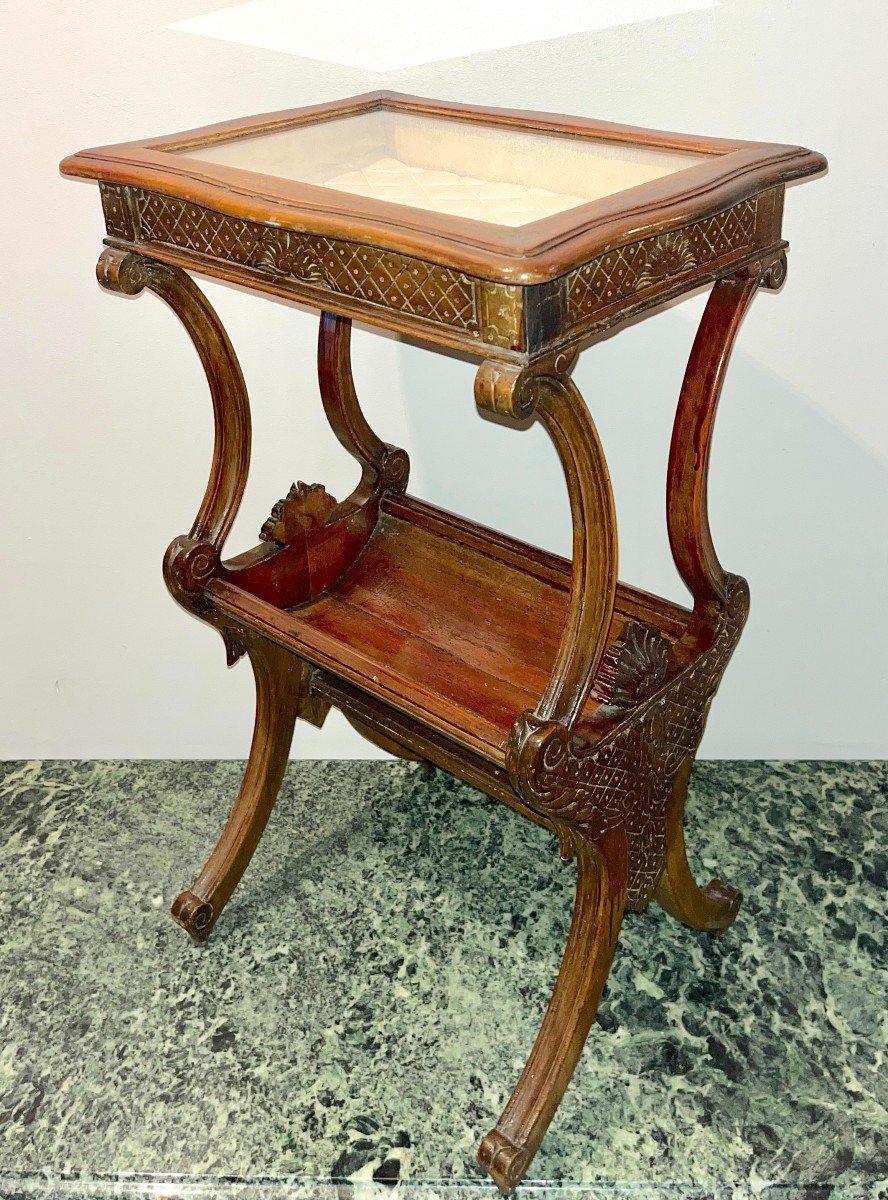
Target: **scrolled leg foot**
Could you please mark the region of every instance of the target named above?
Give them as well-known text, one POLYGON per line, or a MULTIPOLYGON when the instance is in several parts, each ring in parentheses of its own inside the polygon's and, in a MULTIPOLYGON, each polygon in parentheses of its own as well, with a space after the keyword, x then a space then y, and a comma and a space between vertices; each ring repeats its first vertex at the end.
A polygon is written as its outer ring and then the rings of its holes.
POLYGON ((191 937, 195 943, 201 944, 206 941, 214 923, 216 915, 211 904, 203 900, 190 891, 185 891, 178 896, 171 908, 172 917, 191 937))
POLYGON ((713 927, 708 931, 715 937, 721 937, 735 920, 742 904, 743 896, 741 891, 715 877, 701 892, 707 903, 711 908, 713 927))
POLYGON ((684 820, 685 802, 693 759, 689 758, 676 777, 667 817, 665 866, 655 893, 658 903, 671 915, 692 928, 720 937, 735 920, 742 902, 742 892, 718 879, 714 879, 702 889, 693 878, 687 858, 684 834, 684 820))
POLYGON ((486 1135, 480 1144, 477 1156, 478 1163, 494 1182, 501 1193, 506 1195, 513 1191, 521 1181, 529 1167, 532 1156, 526 1149, 517 1146, 499 1130, 495 1128, 486 1135))
MULTIPOLYGON (((198 942, 205 941, 251 860, 274 806, 287 763, 295 720, 306 705, 309 670, 306 664, 279 648, 263 641, 253 641, 247 648, 255 674, 257 701, 253 741, 240 790, 218 843, 191 888, 180 895, 172 906, 172 917, 198 942)), ((311 715, 310 705, 305 714, 311 715)))

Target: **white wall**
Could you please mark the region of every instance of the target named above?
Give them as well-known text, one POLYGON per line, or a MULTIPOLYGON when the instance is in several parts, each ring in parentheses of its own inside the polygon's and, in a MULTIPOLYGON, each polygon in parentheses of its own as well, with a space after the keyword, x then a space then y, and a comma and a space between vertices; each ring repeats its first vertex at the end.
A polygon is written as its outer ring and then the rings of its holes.
MULTIPOLYGON (((196 356, 174 316, 152 296, 128 300, 102 293, 91 275, 103 232, 96 187, 60 179, 56 163, 72 150, 385 86, 449 99, 586 114, 663 128, 806 144, 828 154, 831 174, 789 192, 785 228, 793 248, 784 293, 759 295, 742 332, 724 393, 713 457, 710 515, 721 560, 751 579, 753 614, 713 711, 703 753, 712 757, 881 757, 886 750, 885 500, 886 496, 884 199, 888 182, 883 119, 886 13, 878 0, 838 6, 830 0, 726 0, 717 8, 379 75, 167 30, 164 25, 218 7, 217 3, 31 0, 6 9, 0 59, 3 96, 2 405, 2 678, 0 756, 243 756, 251 726, 252 687, 247 666, 227 674, 220 640, 172 604, 160 579, 160 559, 169 539, 189 526, 206 478, 211 442, 210 408, 196 356)), ((471 366, 363 331, 354 338, 355 371, 369 417, 386 439, 405 445, 414 462, 413 491, 553 549, 568 548, 568 508, 557 460, 540 429, 517 433, 481 419, 473 406, 471 366)), ((596 416, 612 464, 621 526, 621 577, 681 599, 665 536, 662 498, 671 414, 701 302, 697 297, 586 352, 575 374, 596 416)), ((315 317, 306 312, 210 283, 205 286, 231 333, 252 392, 256 442, 250 488, 228 549, 250 546, 271 504, 295 478, 322 481, 339 496, 352 484, 356 470, 323 423, 314 375, 315 317)), ((321 731, 299 727, 294 756, 371 756, 374 751, 336 717, 321 731)))

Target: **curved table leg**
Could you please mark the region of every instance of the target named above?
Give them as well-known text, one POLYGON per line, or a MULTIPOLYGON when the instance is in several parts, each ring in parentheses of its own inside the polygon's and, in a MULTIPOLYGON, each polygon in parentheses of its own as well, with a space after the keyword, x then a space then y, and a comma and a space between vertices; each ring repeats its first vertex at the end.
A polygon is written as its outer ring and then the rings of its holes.
POLYGON ((173 540, 164 559, 164 577, 173 596, 187 610, 218 628, 226 642, 230 663, 248 648, 256 679, 257 707, 252 748, 240 792, 218 844, 191 889, 179 896, 171 908, 174 917, 198 942, 205 940, 250 860, 275 802, 288 757, 294 723, 305 694, 307 667, 273 645, 251 640, 247 647, 240 634, 215 614, 204 598, 204 587, 220 571, 222 550, 237 513, 246 483, 249 466, 251 433, 248 396, 239 363, 221 321, 201 291, 181 268, 109 246, 101 254, 97 267, 98 280, 105 289, 133 296, 146 288, 168 303, 183 323, 204 367, 213 405, 215 435, 212 465, 204 496, 189 533, 173 540))
POLYGON ((251 749, 240 790, 218 843, 189 891, 183 892, 172 905, 172 917, 199 943, 205 941, 252 858, 276 800, 287 763, 296 718, 307 689, 309 668, 297 658, 266 641, 257 639, 250 643, 248 650, 256 681, 256 717, 251 749))
POLYGON ((235 519, 245 489, 249 467, 251 435, 249 402, 241 369, 230 341, 215 311, 197 286, 181 268, 109 246, 102 252, 97 265, 98 281, 107 290, 135 296, 145 288, 163 299, 180 318, 194 345, 205 371, 213 405, 215 437, 211 472, 199 510, 186 540, 191 544, 206 546, 209 557, 217 560, 235 519))
POLYGON ((384 491, 403 492, 407 485, 410 467, 409 458, 405 451, 382 441, 369 425, 358 401, 351 368, 351 319, 322 311, 319 326, 318 349, 318 370, 321 398, 328 421, 339 442, 360 465, 362 470, 361 480, 351 496, 342 502, 340 509, 356 508, 378 499, 384 491))
POLYGON ((247 390, 237 357, 219 317, 199 288, 182 269, 129 251, 106 246, 97 263, 97 278, 105 290, 134 296, 146 289, 165 301, 181 320, 198 354, 206 376, 213 407, 215 436, 211 469, 201 505, 188 533, 173 539, 164 558, 164 578, 172 596, 188 611, 218 628, 226 642, 230 663, 241 653, 230 630, 212 612, 203 595, 207 583, 219 571, 223 547, 238 512, 250 469, 251 421, 247 390))
MULTIPOLYGON (((487 360, 479 368, 475 382, 475 399, 479 407, 514 421, 522 421, 535 414, 547 429, 559 456, 567 484, 573 528, 572 583, 566 622, 546 687, 534 712, 518 717, 513 740, 519 745, 530 723, 572 726, 581 712, 603 653, 614 607, 617 578, 617 533, 613 494, 605 457, 589 407, 568 374, 575 360, 565 354, 527 368, 508 366, 487 360)), ((520 792, 521 780, 513 780, 520 792)))
MULTIPOLYGON (((759 268, 717 281, 711 292, 689 357, 675 417, 668 465, 666 511, 671 550, 678 570, 694 599, 693 617, 676 649, 695 656, 712 639, 727 600, 728 578, 715 553, 708 517, 708 469, 714 422, 729 360, 743 319, 759 286, 768 286, 781 277, 782 259, 759 268)), ((720 934, 734 921, 742 901, 739 891, 714 879, 704 890, 695 883, 687 861, 684 837, 684 807, 694 755, 689 755, 676 776, 667 810, 664 870, 654 895, 663 908, 688 926, 720 934)))
POLYGON ((685 803, 694 756, 689 756, 679 771, 674 783, 666 818, 666 836, 665 867, 655 892, 655 898, 665 911, 690 927, 716 935, 723 933, 735 920, 742 902, 742 892, 715 878, 705 888, 701 888, 694 879, 687 859, 684 834, 685 803))
POLYGON ((479 1146, 478 1161, 504 1195, 519 1184, 538 1149, 571 1078, 581 1054, 607 978, 624 912, 627 880, 627 856, 625 836, 618 830, 604 836, 598 846, 584 841, 576 847, 577 875, 575 907, 562 963, 540 1031, 523 1072, 494 1129, 486 1135, 479 1146))
POLYGON ((708 517, 708 470, 714 423, 730 356, 745 314, 763 278, 753 273, 721 278, 713 285, 695 338, 683 380, 674 422, 668 462, 666 505, 668 534, 674 562, 694 601, 694 612, 688 635, 694 636, 712 620, 712 610, 724 605, 728 580, 715 552, 708 517))

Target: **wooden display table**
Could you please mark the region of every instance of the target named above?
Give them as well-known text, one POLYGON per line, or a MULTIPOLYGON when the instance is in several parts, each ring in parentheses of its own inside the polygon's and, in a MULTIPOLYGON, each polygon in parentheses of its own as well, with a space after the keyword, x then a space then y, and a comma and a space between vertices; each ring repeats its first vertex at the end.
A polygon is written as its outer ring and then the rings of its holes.
POLYGON ((503 1192, 523 1178, 569 1081, 594 1017, 626 906, 642 910, 652 897, 690 926, 719 934, 738 913, 740 893, 717 880, 699 889, 684 857, 683 814, 689 775, 710 704, 748 613, 748 586, 717 562, 707 521, 706 482, 712 424, 728 358, 743 315, 759 287, 779 288, 786 272, 781 220, 785 184, 825 169, 824 158, 802 148, 696 138, 564 117, 466 108, 384 92, 75 155, 61 164, 64 173, 99 180, 108 236, 97 268, 102 286, 129 294, 149 288, 169 303, 184 323, 204 364, 213 400, 216 440, 209 484, 193 526, 168 549, 163 572, 173 597, 222 633, 230 662, 249 655, 258 687, 255 733, 243 785, 219 842, 191 889, 176 899, 172 914, 198 942, 206 939, 251 858, 277 796, 297 716, 320 725, 332 703, 369 739, 395 754, 435 763, 556 834, 562 856, 577 863, 576 905, 561 969, 536 1043, 509 1103, 481 1144, 478 1159, 503 1192), (408 458, 371 431, 358 405, 349 365, 352 317, 477 357, 475 401, 518 424, 537 416, 552 436, 566 475, 573 522, 572 562, 522 543, 407 496, 408 458), (681 390, 669 458, 666 511, 673 556, 694 601, 690 610, 618 582, 616 524, 607 468, 591 415, 569 375, 581 347, 630 318, 713 281, 681 390), (274 507, 255 548, 226 560, 222 551, 247 482, 251 420, 244 381, 228 336, 186 269, 321 309, 318 363, 324 410, 339 440, 361 465, 360 483, 339 504, 320 486, 295 485, 274 507))

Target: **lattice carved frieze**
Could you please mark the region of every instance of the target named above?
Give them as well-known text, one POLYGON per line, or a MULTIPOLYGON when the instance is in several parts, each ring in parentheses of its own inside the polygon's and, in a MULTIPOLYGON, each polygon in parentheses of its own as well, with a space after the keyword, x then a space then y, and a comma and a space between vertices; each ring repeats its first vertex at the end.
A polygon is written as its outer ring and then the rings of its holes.
POLYGON ((751 198, 713 216, 674 231, 643 239, 603 254, 564 276, 566 316, 569 325, 583 324, 594 319, 602 310, 642 297, 686 276, 692 276, 702 268, 729 255, 736 256, 752 249, 755 243, 758 198, 751 198))
POLYGON ((454 329, 481 344, 510 348, 519 346, 522 334, 522 287, 492 283, 418 258, 336 238, 282 229, 235 217, 185 201, 138 188, 104 188, 107 229, 112 236, 128 237, 117 217, 127 191, 134 216, 136 240, 176 248, 236 266, 296 290, 330 293, 399 313, 412 319, 454 329))
POLYGON ((667 806, 676 775, 686 758, 697 750, 712 698, 744 626, 749 602, 747 583, 741 577, 729 576, 729 587, 712 644, 692 664, 668 680, 614 728, 603 734, 600 727, 580 722, 572 731, 557 723, 541 721, 531 713, 523 714, 513 730, 507 758, 513 785, 526 802, 553 821, 565 857, 572 857, 580 840, 598 841, 610 828, 625 827, 629 849, 629 903, 642 908, 650 899, 663 868, 667 806))

